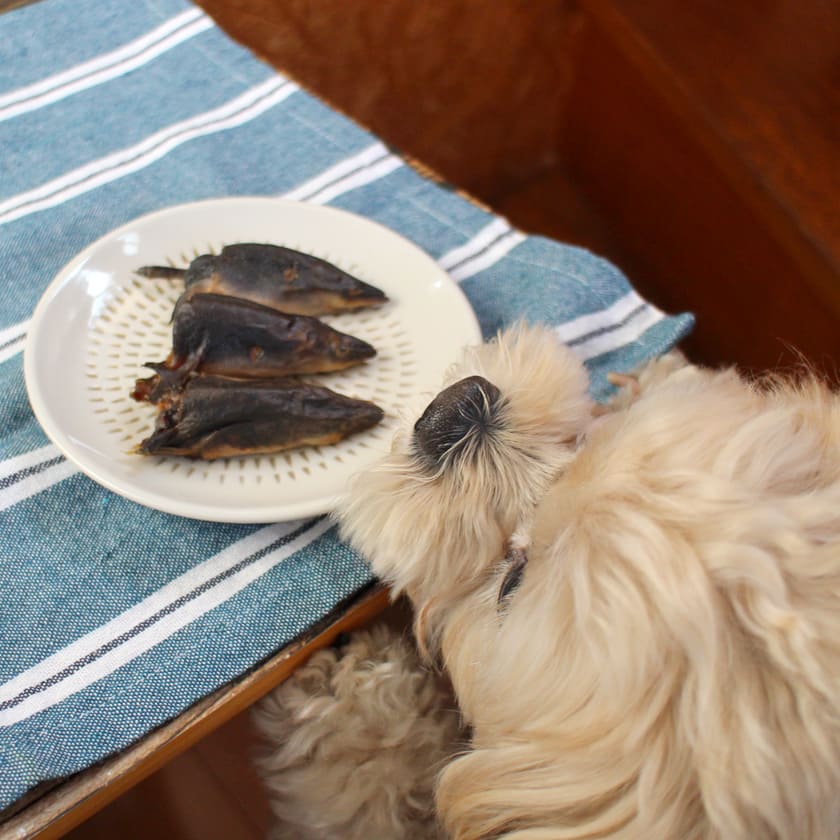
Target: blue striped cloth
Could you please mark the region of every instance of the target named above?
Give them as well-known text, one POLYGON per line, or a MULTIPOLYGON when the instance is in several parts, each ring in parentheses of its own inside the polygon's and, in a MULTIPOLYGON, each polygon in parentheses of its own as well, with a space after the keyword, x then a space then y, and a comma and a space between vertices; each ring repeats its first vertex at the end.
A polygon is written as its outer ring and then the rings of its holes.
POLYGON ((71 774, 126 746, 282 647, 372 579, 366 563, 338 541, 328 518, 254 526, 212 524, 169 516, 126 501, 77 472, 45 437, 29 409, 20 359, 33 307, 54 275, 77 252, 115 227, 158 208, 214 196, 275 195, 333 205, 369 217, 399 232, 427 251, 462 285, 487 335, 520 316, 549 323, 588 361, 598 397, 606 392, 605 371, 627 369, 670 347, 690 329, 690 316, 667 317, 637 295, 618 269, 582 250, 527 234, 420 175, 371 135, 232 43, 200 10, 179 0, 45 0, 0 16, 0 569, 0 807, 5 807, 38 782, 71 774))

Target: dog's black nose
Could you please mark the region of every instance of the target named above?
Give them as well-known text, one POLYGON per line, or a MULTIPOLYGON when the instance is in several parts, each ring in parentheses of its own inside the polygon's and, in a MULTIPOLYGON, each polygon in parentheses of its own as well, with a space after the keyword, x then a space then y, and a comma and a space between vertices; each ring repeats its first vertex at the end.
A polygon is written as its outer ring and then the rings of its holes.
POLYGON ((498 408, 501 402, 501 393, 497 387, 481 376, 470 376, 455 383, 439 393, 427 407, 414 426, 414 442, 419 452, 436 462, 454 447, 476 433, 483 434, 492 429, 496 423, 498 408))

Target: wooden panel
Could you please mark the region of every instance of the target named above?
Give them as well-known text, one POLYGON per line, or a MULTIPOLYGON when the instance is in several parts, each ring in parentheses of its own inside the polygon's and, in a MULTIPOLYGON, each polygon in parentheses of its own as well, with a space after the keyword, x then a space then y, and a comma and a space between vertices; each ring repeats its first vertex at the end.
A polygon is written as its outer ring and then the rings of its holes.
POLYGON ((554 0, 502 0, 489 4, 482 0, 419 3, 414 0, 358 0, 352 4, 336 0, 202 0, 200 4, 235 38, 397 148, 423 161, 448 179, 487 201, 554 163, 563 96, 569 76, 565 4, 554 0))
POLYGON ((753 210, 795 251, 797 260, 810 260, 809 275, 815 280, 832 280, 821 290, 837 304, 840 300, 840 209, 837 199, 840 183, 840 4, 826 0, 775 0, 771 4, 761 0, 701 0, 681 5, 676 15, 672 0, 582 0, 583 6, 628 54, 634 56, 652 88, 667 96, 676 112, 685 114, 719 151, 718 160, 730 169, 730 176, 750 179, 755 187, 753 210))
POLYGON ((238 840, 262 840, 268 836, 273 822, 267 796, 251 760, 258 741, 250 719, 250 711, 245 711, 224 724, 189 750, 178 756, 68 834, 66 840, 147 840, 151 838, 176 838, 180 840, 209 840, 213 838, 234 838, 238 840))
POLYGON ((608 222, 614 249, 608 254, 626 269, 638 287, 667 309, 693 309, 699 317, 696 333, 687 345, 695 357, 706 362, 734 362, 761 368, 791 363, 800 351, 818 366, 830 371, 840 354, 838 331, 840 312, 836 302, 814 278, 814 267, 788 246, 791 236, 781 233, 757 212, 752 182, 743 174, 721 165, 719 148, 703 123, 688 118, 640 69, 626 40, 618 44, 615 32, 605 31, 590 18, 582 35, 581 58, 568 106, 562 153, 578 186, 608 222))

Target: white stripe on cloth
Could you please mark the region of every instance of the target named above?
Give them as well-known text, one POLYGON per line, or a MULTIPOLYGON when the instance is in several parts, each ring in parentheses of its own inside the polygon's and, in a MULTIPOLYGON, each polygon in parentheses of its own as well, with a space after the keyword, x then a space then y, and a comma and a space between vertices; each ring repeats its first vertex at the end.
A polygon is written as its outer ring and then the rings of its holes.
POLYGON ((24 336, 28 330, 32 319, 28 319, 0 330, 0 347, 8 343, 13 339, 17 339, 24 336))
POLYGON ((230 598, 283 561, 318 538, 334 524, 326 516, 290 541, 209 586, 206 590, 176 606, 157 620, 148 621, 202 586, 301 526, 302 522, 282 523, 258 530, 175 579, 133 607, 0 686, 0 703, 7 702, 51 679, 56 681, 0 712, 0 726, 9 726, 47 709, 109 675, 230 598), (134 628, 138 631, 99 655, 93 656, 99 650, 134 628), (82 663, 61 679, 56 679, 66 668, 90 656, 90 660, 82 663))
POLYGON ((584 361, 617 349, 639 339, 648 329, 665 317, 663 313, 651 305, 645 304, 623 324, 607 331, 595 335, 591 338, 571 346, 571 350, 584 361))
POLYGON ((279 76, 274 77, 252 88, 221 106, 165 128, 148 137, 139 143, 82 166, 34 189, 0 202, 0 224, 7 223, 43 209, 58 206, 66 201, 145 167, 169 153, 173 149, 192 139, 241 125, 254 119, 298 90, 298 86, 279 76))
POLYGON ((25 345, 26 335, 31 322, 31 318, 22 322, 10 326, 0 331, 0 364, 21 352, 25 345))
POLYGON ((95 58, 37 82, 0 96, 0 122, 37 109, 127 73, 147 63, 170 49, 213 26, 212 20, 196 9, 191 9, 169 20, 153 30, 118 49, 95 58))
MULTIPOLYGON (((46 490, 78 472, 77 468, 58 454, 55 463, 39 469, 0 489, 0 511, 4 511, 10 507, 46 490)), ((34 469, 40 465, 32 465, 34 469)))
POLYGON ((404 165, 403 161, 395 155, 388 156, 365 168, 354 173, 314 194, 306 200, 311 203, 318 204, 324 204, 349 191, 363 186, 378 180, 393 171, 404 165))
POLYGON ((578 339, 601 330, 612 328, 618 326, 636 310, 644 306, 655 309, 642 298, 632 290, 608 307, 589 314, 582 315, 559 325, 555 329, 558 336, 563 342, 569 344, 578 339))
POLYGON ((4 346, 0 348, 0 364, 15 356, 24 350, 27 336, 23 335, 18 338, 11 341, 4 346))
POLYGON ((57 447, 52 444, 48 444, 38 448, 13 457, 0 462, 0 480, 5 479, 15 474, 62 455, 57 447))
POLYGON ((449 271, 450 276, 456 281, 460 282, 496 264, 514 248, 526 239, 525 235, 517 231, 511 230, 510 232, 498 239, 488 248, 471 259, 461 263, 449 271))
POLYGON ((442 255, 437 261, 441 268, 448 271, 457 265, 472 257, 506 234, 512 231, 511 227, 503 218, 496 218, 483 228, 466 243, 442 255))
POLYGON ((377 142, 357 153, 346 158, 319 174, 282 195, 286 199, 298 201, 306 201, 342 180, 347 176, 360 170, 364 170, 389 156, 388 150, 383 143, 377 142))

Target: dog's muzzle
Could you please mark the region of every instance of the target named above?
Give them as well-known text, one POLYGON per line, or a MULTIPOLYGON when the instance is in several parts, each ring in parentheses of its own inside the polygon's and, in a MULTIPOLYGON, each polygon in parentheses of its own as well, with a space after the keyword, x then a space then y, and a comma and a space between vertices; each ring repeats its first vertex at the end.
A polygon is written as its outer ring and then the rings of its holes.
POLYGON ((448 454, 469 439, 479 439, 496 427, 502 398, 501 393, 497 387, 481 376, 470 376, 457 382, 440 392, 428 406, 414 426, 414 443, 416 452, 436 465, 448 454))

